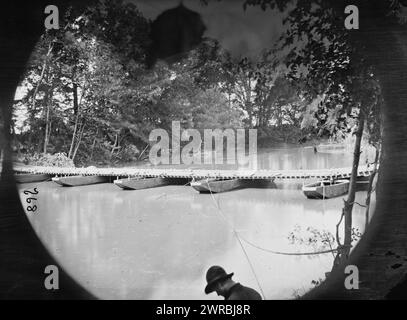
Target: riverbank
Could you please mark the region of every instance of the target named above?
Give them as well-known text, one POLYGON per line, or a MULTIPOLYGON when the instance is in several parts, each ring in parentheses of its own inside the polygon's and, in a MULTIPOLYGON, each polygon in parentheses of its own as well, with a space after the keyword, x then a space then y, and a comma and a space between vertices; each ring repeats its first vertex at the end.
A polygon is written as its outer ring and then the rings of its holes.
MULTIPOLYGON (((354 146, 346 146, 342 143, 333 143, 327 139, 310 140, 301 144, 295 143, 297 144, 276 142, 272 143, 267 147, 260 147, 258 146, 256 154, 257 158, 263 158, 269 154, 276 153, 290 152, 291 154, 294 150, 301 151, 300 150, 327 153, 331 152, 342 153, 351 152, 350 149, 354 146)), ((72 160, 67 157, 65 153, 56 153, 54 154, 36 154, 32 155, 26 154, 14 154, 13 158, 15 163, 34 165, 43 165, 67 167, 71 167, 75 166, 72 160)), ((105 168, 108 167, 128 167, 133 166, 138 167, 153 166, 148 157, 148 151, 146 151, 142 159, 133 161, 92 161, 80 164, 76 164, 77 167, 86 167, 93 166, 105 168)), ((194 167, 198 166, 204 168, 216 167, 214 159, 216 151, 212 151, 213 164, 210 165, 204 164, 205 153, 201 153, 201 163, 194 162, 190 167, 194 167)), ((228 168, 236 168, 236 165, 227 165, 227 153, 224 151, 223 158, 223 162, 224 164, 219 167, 228 168)), ((189 167, 179 162, 173 164, 170 161, 169 165, 181 167, 189 167)), ((172 159, 171 150, 168 150, 169 154, 169 159, 172 159)), ((162 166, 162 164, 158 164, 158 166, 162 166)), ((247 151, 246 152, 246 156, 248 156, 247 151)))
MULTIPOLYGON (((342 198, 320 201, 307 200, 300 190, 262 189, 247 189, 214 195, 198 193, 190 187, 180 186, 168 186, 151 189, 125 192, 112 184, 104 184, 74 188, 63 188, 49 181, 39 185, 31 184, 19 185, 20 197, 24 197, 23 190, 38 187, 39 193, 36 214, 27 212, 27 216, 41 240, 60 265, 82 285, 99 298, 108 299, 217 299, 213 296, 204 295, 205 273, 209 265, 222 265, 225 269, 235 273, 235 280, 259 290, 252 270, 234 234, 234 228, 244 240, 243 244, 267 299, 290 299, 314 286, 311 281, 321 279, 332 267, 333 258, 331 254, 312 256, 289 256, 272 254, 266 250, 298 253, 313 251, 319 249, 304 243, 292 242, 289 237, 293 231, 299 236, 309 235, 308 229, 335 233, 335 225, 339 221, 342 198)), ((354 211, 354 227, 363 233, 365 222, 364 208, 355 206, 354 211)), ((366 192, 358 192, 356 200, 363 204, 366 192)))

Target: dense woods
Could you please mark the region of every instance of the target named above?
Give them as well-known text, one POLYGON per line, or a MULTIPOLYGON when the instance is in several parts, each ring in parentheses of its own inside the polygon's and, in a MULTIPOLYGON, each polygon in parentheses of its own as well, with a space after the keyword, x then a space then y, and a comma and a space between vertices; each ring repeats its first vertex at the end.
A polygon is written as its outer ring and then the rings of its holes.
POLYGON ((152 22, 144 17, 135 5, 118 1, 100 1, 97 5, 78 13, 74 9, 66 11, 60 30, 49 30, 42 36, 35 49, 17 95, 14 108, 14 148, 20 160, 31 160, 33 155, 63 153, 77 165, 113 164, 143 160, 148 154, 149 134, 154 127, 170 130, 172 121, 181 121, 182 128, 254 128, 258 129, 258 147, 265 147, 282 142, 289 143, 304 142, 312 138, 332 137, 341 139, 350 134, 356 123, 359 102, 354 95, 363 86, 370 86, 374 91, 374 76, 359 70, 358 83, 348 75, 351 68, 344 38, 320 35, 321 42, 313 41, 316 52, 314 61, 302 59, 301 68, 293 66, 293 54, 282 54, 293 35, 283 35, 275 47, 266 49, 256 58, 236 57, 222 47, 216 39, 206 38, 191 51, 171 63, 158 61, 153 68, 148 68, 148 54, 151 47, 150 37, 152 22), (316 79, 329 80, 317 84, 316 79))
MULTIPOLYGON (((352 244, 352 209, 355 201, 356 181, 363 136, 377 150, 375 165, 380 159, 381 122, 380 109, 383 104, 379 82, 372 67, 350 41, 348 32, 340 24, 334 10, 327 9, 323 4, 313 6, 304 2, 292 9, 279 2, 263 1, 263 9, 273 9, 276 4, 286 14, 284 30, 273 47, 264 49, 256 58, 235 55, 224 48, 218 40, 206 37, 192 48, 174 56, 150 56, 158 44, 153 42, 159 26, 143 16, 133 3, 100 1, 95 5, 81 12, 66 11, 63 28, 47 31, 41 38, 34 51, 20 88, 24 93, 20 99, 15 101, 15 133, 14 148, 21 160, 46 165, 47 154, 66 154, 68 165, 109 165, 139 161, 147 158, 150 145, 149 134, 155 127, 171 131, 172 121, 180 121, 181 127, 201 129, 254 128, 258 130, 258 146, 267 147, 277 143, 302 143, 327 137, 339 140, 354 138, 354 157, 350 187, 340 220, 344 219, 345 236, 343 242, 337 233, 336 240, 339 251, 335 264, 349 255, 352 244)), ((168 13, 167 20, 171 14, 194 15, 181 5, 168 13)), ((368 208, 374 175, 370 184, 366 203, 368 208)), ((245 6, 260 5, 255 1, 246 1, 245 6)), ((191 29, 203 29, 201 25, 192 24, 191 29)))
MULTIPOLYGON (((14 150, 22 154, 65 152, 79 164, 97 161, 106 162, 120 161, 125 148, 136 147, 136 153, 147 143, 143 129, 150 125, 163 127, 173 113, 169 111, 163 116, 157 114, 164 101, 162 82, 171 87, 174 79, 179 80, 179 76, 175 72, 186 66, 182 63, 168 64, 158 62, 152 74, 144 65, 144 55, 148 46, 147 32, 130 46, 126 37, 117 37, 119 24, 104 24, 101 30, 85 17, 100 14, 107 18, 107 13, 121 8, 109 4, 96 7, 89 12, 73 14, 63 30, 44 35, 37 47, 36 52, 42 49, 43 54, 33 54, 30 66, 22 80, 28 89, 22 98, 18 97, 14 106, 14 150), (59 56, 61 47, 56 51, 54 45, 62 35, 62 44, 70 28, 76 42, 83 43, 86 34, 90 50, 82 50, 82 70, 78 61, 76 69, 59 56), (154 96, 125 109, 123 102, 135 98, 132 92, 127 95, 114 88, 137 88, 137 98, 154 96), (93 59, 103 61, 103 55, 109 56, 110 67, 96 68, 97 63, 89 64, 87 58, 93 52, 93 59), (66 79, 52 76, 56 70, 67 73, 68 68, 74 69, 66 79), (19 122, 19 109, 29 113, 22 126, 19 122), (130 110, 138 114, 127 124, 120 116, 130 119, 132 113, 126 114, 130 110), (92 94, 102 102, 97 104, 86 95, 92 94), (97 130, 104 122, 106 130, 101 132, 97 130), (143 84, 137 87, 137 79, 144 79, 143 84), (92 85, 96 90, 87 92, 92 85), (92 121, 99 121, 97 125, 92 126, 92 121), (66 83, 63 91, 62 80, 66 83), (93 150, 92 158, 88 150, 93 150)), ((387 272, 389 259, 381 254, 391 247, 397 253, 403 252, 405 241, 404 195, 393 194, 390 187, 399 186, 405 179, 404 164, 403 108, 405 97, 401 79, 405 79, 405 53, 402 49, 404 32, 397 33, 396 20, 392 14, 405 20, 397 8, 404 7, 401 1, 381 1, 382 5, 391 2, 392 13, 386 7, 374 12, 365 22, 369 32, 359 33, 356 38, 372 52, 377 49, 373 70, 364 58, 355 59, 355 51, 332 51, 326 57, 341 63, 325 65, 315 57, 323 57, 330 47, 324 40, 330 34, 338 43, 347 44, 347 38, 338 37, 342 32, 330 24, 319 23, 316 30, 324 30, 325 37, 314 36, 303 51, 297 51, 277 63, 283 66, 283 75, 280 80, 290 84, 295 94, 293 100, 303 102, 297 105, 283 104, 283 109, 289 111, 290 117, 301 123, 300 138, 308 131, 320 136, 355 132, 359 143, 363 133, 377 149, 377 158, 388 159, 381 163, 381 169, 389 169, 392 165, 398 172, 397 177, 383 174, 383 184, 379 191, 379 208, 375 225, 376 231, 386 231, 373 238, 371 232, 364 245, 370 240, 378 249, 372 254, 366 251, 360 260, 361 271, 370 272, 362 284, 364 290, 352 294, 370 298, 385 295, 390 287, 394 285, 397 277, 387 272), (387 119, 385 153, 380 153, 381 121, 379 114, 382 92, 386 99, 387 119), (398 240, 390 242, 395 225, 399 234, 398 240), (319 78, 315 87, 307 83, 319 78), (290 112, 298 107, 298 118, 290 112), (384 16, 394 20, 389 24, 384 16), (351 61, 346 58, 345 52, 351 56, 351 61), (350 77, 342 77, 351 70, 350 77), (381 82, 376 79, 376 69, 381 82), (336 84, 328 89, 326 84, 336 84), (307 77, 311 73, 317 77, 307 77)), ((269 104, 250 103, 252 97, 246 89, 246 99, 240 100, 232 94, 236 80, 218 83, 210 81, 204 77, 206 69, 194 64, 200 78, 193 72, 188 80, 199 88, 204 96, 211 93, 225 100, 225 111, 230 112, 230 105, 238 113, 237 122, 244 126, 262 128, 266 132, 275 130, 281 132, 269 104)), ((302 14, 311 11, 307 1, 298 1, 298 5, 291 17, 293 25, 299 26, 294 33, 302 32, 307 33, 315 27, 300 19, 312 19, 312 15, 302 14)), ((268 10, 276 6, 285 11, 285 1, 275 0, 247 0, 246 4, 256 5, 268 10)), ((324 8, 332 20, 338 14, 336 1, 326 1, 324 8)), ((353 293, 331 291, 322 297, 345 296, 353 293)), ((224 69, 218 69, 213 76, 228 75, 227 63, 224 69)), ((142 28, 149 28, 150 23, 139 14, 142 28)), ((217 65, 217 59, 205 60, 204 66, 217 65)), ((358 141, 355 145, 355 165, 358 166, 358 141)), ((194 54, 201 52, 197 49, 193 51, 187 61, 194 61, 194 54)), ((214 120, 211 116, 202 114, 202 120, 214 120)), ((236 63, 245 66, 248 62, 239 59, 236 63)), ((348 206, 347 211, 349 226, 352 222, 348 206)), ((8 115, 5 111, 2 116, 8 124, 8 115)), ((265 137, 267 141, 275 139, 276 135, 265 137)), ((287 41, 296 41, 296 37, 287 37, 287 41)), ((348 198, 348 205, 354 205, 352 200, 348 198)), ((343 288, 343 280, 336 288, 343 288)), ((273 64, 273 74, 278 68, 273 64)), ((221 60, 221 66, 229 60, 221 60)), ((184 86, 190 90, 196 86, 184 86)), ((216 42, 207 38, 207 43, 216 42)), ((356 4, 367 4, 363 0, 356 4)), ((284 118, 281 123, 288 124, 284 118)), ((121 11, 121 17, 127 16, 121 11)))

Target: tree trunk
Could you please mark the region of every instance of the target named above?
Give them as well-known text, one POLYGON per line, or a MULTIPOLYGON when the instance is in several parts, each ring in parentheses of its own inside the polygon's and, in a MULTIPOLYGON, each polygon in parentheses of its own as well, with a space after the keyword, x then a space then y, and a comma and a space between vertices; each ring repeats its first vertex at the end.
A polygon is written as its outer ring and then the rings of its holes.
POLYGON ((43 79, 45 75, 45 72, 48 66, 48 60, 53 48, 52 43, 51 45, 50 43, 49 48, 44 60, 40 76, 40 78, 36 87, 33 94, 32 101, 32 109, 34 109, 35 108, 36 100, 35 100, 40 86, 42 83, 43 79))
POLYGON ((85 126, 85 123, 84 123, 79 131, 80 131, 80 132, 77 144, 76 145, 72 158, 72 160, 74 160, 76 156, 77 152, 82 141, 83 134, 85 126))
POLYGON ((52 120, 52 118, 49 123, 48 138, 48 142, 49 142, 52 130, 52 122, 53 124, 52 120))
POLYGON ((45 127, 44 142, 43 153, 46 154, 47 152, 47 148, 49 140, 50 132, 50 111, 52 100, 53 91, 52 88, 49 97, 48 95, 48 100, 46 106, 46 112, 45 127))
POLYGON ((89 161, 92 161, 93 157, 94 150, 96 143, 97 135, 98 137, 99 128, 97 128, 96 134, 95 134, 92 145, 91 150, 91 152, 89 157, 89 161))
MULTIPOLYGON (((383 11, 377 12, 370 10, 371 14, 361 15, 366 18, 360 22, 365 27, 352 34, 355 38, 353 42, 364 46, 367 60, 375 66, 376 74, 380 80, 383 98, 385 103, 382 109, 383 121, 383 139, 380 155, 380 168, 378 172, 376 191, 376 207, 374 216, 370 220, 369 227, 352 252, 350 259, 343 264, 317 289, 305 295, 304 299, 368 299, 391 298, 397 284, 404 279, 406 285, 405 275, 407 271, 407 264, 397 257, 407 257, 407 216, 406 212, 407 200, 405 189, 405 182, 407 178, 407 113, 406 107, 407 103, 406 86, 407 80, 407 28, 397 28, 389 25, 383 11), (359 290, 347 290, 344 285, 345 278, 350 275, 344 272, 345 267, 350 264, 357 266, 360 277, 359 290)), ((368 8, 359 8, 360 12, 369 12, 368 8)), ((369 6, 375 1, 366 1, 364 5, 369 6)))
POLYGON ((112 158, 115 150, 119 149, 118 140, 118 134, 116 134, 115 137, 115 141, 111 151, 110 157, 110 161, 112 158))
POLYGON ((76 66, 75 64, 72 71, 72 75, 71 79, 73 88, 72 87, 73 95, 73 111, 75 116, 77 115, 78 111, 78 83, 77 83, 75 78, 76 76, 76 66))
POLYGON ((71 157, 75 149, 74 147, 75 145, 75 141, 77 133, 79 121, 80 112, 80 108, 82 103, 82 100, 85 94, 86 88, 86 82, 84 83, 82 92, 79 102, 78 99, 77 90, 78 86, 74 81, 74 88, 77 88, 74 90, 73 99, 74 97, 73 105, 73 109, 75 117, 75 125, 70 147, 68 154, 68 158, 72 158, 71 157))
POLYGON ((358 126, 355 134, 356 138, 354 149, 352 169, 349 188, 347 200, 345 201, 343 210, 344 220, 344 249, 341 254, 341 260, 343 261, 347 259, 349 255, 351 247, 352 239, 352 213, 354 201, 355 201, 356 185, 360 156, 360 152, 361 144, 363 133, 365 120, 363 111, 359 112, 358 126))
POLYGON ((367 194, 366 200, 365 205, 366 203, 365 222, 365 230, 366 232, 369 223, 370 207, 371 199, 371 195, 373 192, 373 182, 377 173, 377 170, 380 152, 379 150, 379 146, 375 146, 375 154, 374 167, 369 179, 367 194))
MULTIPOLYGON (((90 295, 79 285, 64 271, 64 267, 59 264, 47 250, 30 224, 29 218, 25 212, 14 179, 11 147, 12 107, 16 89, 24 73, 30 54, 39 38, 44 32, 44 19, 43 14, 46 3, 42 1, 21 2, 8 2, 5 10, 0 10, 2 25, 0 52, 2 57, 2 64, 7 67, 0 72, 0 108, 2 113, 3 133, 3 162, 0 183, 0 256, 1 264, 0 299, 51 299, 56 300, 85 298, 90 295), (58 277, 60 286, 58 290, 38 290, 44 287, 44 277, 39 276, 47 265, 57 265, 59 270, 58 277)), ((63 5, 59 0, 55 5, 63 5)))
MULTIPOLYGON (((53 85, 51 82, 51 87, 48 87, 45 93, 44 103, 46 104, 44 105, 45 111, 44 109, 45 116, 45 131, 44 136, 43 150, 44 155, 47 151, 49 133, 49 121, 51 104, 52 104, 53 93, 54 87, 53 89, 53 85)), ((45 75, 47 83, 49 81, 50 77, 49 72, 49 68, 47 68, 46 75, 45 75)))
POLYGON ((73 82, 73 107, 74 115, 76 116, 78 112, 78 86, 76 82, 73 82))
POLYGON ((68 154, 68 158, 71 158, 72 154, 74 150, 74 147, 76 135, 78 127, 79 119, 79 112, 77 112, 75 119, 75 124, 73 133, 70 148, 68 154))

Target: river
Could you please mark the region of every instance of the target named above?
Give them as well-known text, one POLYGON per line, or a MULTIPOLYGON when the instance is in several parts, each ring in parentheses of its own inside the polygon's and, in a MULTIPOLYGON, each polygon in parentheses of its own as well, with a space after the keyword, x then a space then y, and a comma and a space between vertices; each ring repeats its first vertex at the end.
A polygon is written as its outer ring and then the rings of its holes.
MULTIPOLYGON (((323 201, 306 199, 300 190, 301 180, 294 183, 279 183, 277 189, 243 189, 220 194, 199 194, 189 186, 169 186, 136 191, 124 191, 112 184, 102 184, 72 188, 61 187, 52 182, 19 185, 21 198, 26 197, 22 192, 36 187, 39 191, 36 212, 27 212, 30 221, 41 240, 58 262, 72 277, 98 297, 104 299, 221 299, 214 294, 204 295, 206 270, 212 265, 221 265, 229 272, 234 272, 234 279, 263 293, 267 299, 291 299, 313 287, 312 281, 322 279, 332 266, 333 258, 331 253, 309 256, 290 256, 271 253, 270 250, 289 253, 317 251, 320 240, 315 246, 288 239, 292 231, 306 242, 311 233, 307 229, 334 234, 343 204, 343 197, 323 201)), ((314 153, 312 148, 283 148, 262 154, 258 161, 261 168, 280 169, 310 169, 351 166, 351 155, 347 153, 314 153)), ((365 208, 355 205, 353 216, 354 227, 363 233, 365 224, 365 208)), ((357 192, 357 201, 364 204, 366 192, 357 192)))

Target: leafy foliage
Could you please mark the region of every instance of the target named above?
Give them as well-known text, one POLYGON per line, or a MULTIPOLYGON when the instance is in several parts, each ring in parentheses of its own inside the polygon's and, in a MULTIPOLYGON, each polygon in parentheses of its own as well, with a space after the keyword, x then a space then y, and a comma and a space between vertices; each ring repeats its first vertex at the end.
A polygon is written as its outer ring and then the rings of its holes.
POLYGON ((135 5, 122 1, 114 2, 102 1, 80 13, 67 10, 63 28, 46 32, 33 55, 22 85, 26 90, 24 97, 15 106, 26 110, 26 120, 17 136, 23 152, 65 152, 69 158, 78 163, 112 163, 137 160, 149 143, 148 138, 151 130, 159 127, 170 131, 172 120, 181 121, 182 127, 207 128, 245 127, 258 129, 260 146, 280 142, 298 142, 313 133, 322 136, 343 136, 352 131, 362 110, 372 142, 380 140, 380 120, 377 116, 381 102, 379 86, 374 74, 359 57, 355 57, 345 34, 336 28, 336 20, 331 20, 333 12, 322 4, 311 5, 301 0, 295 8, 279 1, 247 1, 245 5, 261 5, 264 9, 276 5, 279 9, 288 11, 286 23, 290 26, 277 46, 266 51, 254 61, 244 57, 235 59, 215 40, 208 38, 193 50, 170 64, 158 62, 152 70, 147 67, 148 52, 151 47, 150 38, 151 22, 144 18, 135 5))
POLYGON ((327 250, 333 250, 335 243, 335 237, 330 231, 326 230, 320 230, 313 227, 308 227, 304 230, 298 225, 296 225, 293 231, 288 235, 288 239, 291 244, 303 245, 311 247, 314 252, 322 251, 327 250))
POLYGON ((171 130, 171 121, 180 121, 183 128, 259 128, 261 145, 275 141, 296 142, 303 134, 299 126, 305 101, 297 87, 293 86, 286 71, 265 53, 256 63, 245 58, 236 61, 216 40, 207 39, 181 59, 170 64, 157 62, 153 70, 147 67, 148 50, 152 47, 149 38, 151 22, 144 18, 135 5, 122 2, 99 1, 97 5, 88 8, 82 12, 67 11, 62 29, 48 31, 42 38, 33 54, 22 85, 25 89, 25 96, 16 103, 16 109, 25 110, 26 118, 21 128, 16 128, 19 151, 24 153, 52 153, 63 152, 77 164, 97 163, 102 164, 136 161, 149 144, 149 133, 156 128, 171 130))
POLYGON ((74 164, 71 158, 70 160, 65 153, 57 153, 52 155, 50 154, 39 154, 37 153, 30 156, 26 156, 24 160, 23 161, 27 164, 38 166, 66 167, 68 168, 76 166, 74 164))

